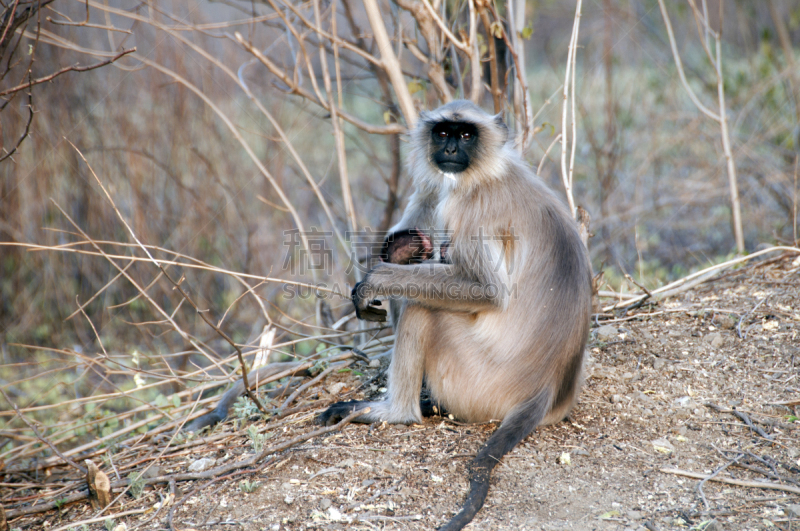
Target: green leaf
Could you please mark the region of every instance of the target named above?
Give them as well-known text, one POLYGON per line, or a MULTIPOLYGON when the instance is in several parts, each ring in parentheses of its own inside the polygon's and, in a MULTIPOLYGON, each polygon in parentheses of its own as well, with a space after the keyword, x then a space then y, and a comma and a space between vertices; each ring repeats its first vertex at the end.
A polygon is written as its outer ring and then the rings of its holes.
POLYGON ((533 28, 530 24, 526 25, 527 26, 522 30, 521 35, 523 39, 528 40, 532 37, 533 33, 533 28))
POLYGON ((424 90, 424 86, 420 81, 416 80, 413 80, 408 83, 408 89, 411 94, 416 94, 414 93, 420 92, 424 90))

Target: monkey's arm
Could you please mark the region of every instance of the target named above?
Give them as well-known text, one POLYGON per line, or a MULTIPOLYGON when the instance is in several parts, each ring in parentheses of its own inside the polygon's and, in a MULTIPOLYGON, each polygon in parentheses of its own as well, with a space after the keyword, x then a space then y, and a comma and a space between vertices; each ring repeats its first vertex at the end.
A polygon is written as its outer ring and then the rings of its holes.
POLYGON ((509 297, 513 295, 513 288, 508 281, 508 276, 503 272, 485 268, 479 277, 451 263, 426 262, 419 265, 380 264, 370 271, 363 281, 353 289, 353 301, 359 311, 364 312, 368 320, 373 314, 368 308, 374 297, 385 296, 402 297, 432 309, 468 312, 474 312, 492 309, 504 309, 507 305, 509 297))

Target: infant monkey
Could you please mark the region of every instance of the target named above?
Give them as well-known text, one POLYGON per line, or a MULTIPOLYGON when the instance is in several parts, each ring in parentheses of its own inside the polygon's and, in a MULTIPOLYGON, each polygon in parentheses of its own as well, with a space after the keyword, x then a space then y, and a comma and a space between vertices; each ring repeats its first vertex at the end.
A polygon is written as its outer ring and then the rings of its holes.
POLYGON ((429 259, 433 256, 433 246, 430 238, 422 231, 416 228, 399 231, 394 233, 390 233, 384 241, 379 256, 381 261, 396 264, 417 264, 429 259))
MULTIPOLYGON (((379 256, 381 261, 400 265, 419 264, 434 257, 433 244, 430 237, 424 232, 417 228, 413 228, 390 233, 384 241, 379 256)), ((447 263, 447 249, 450 242, 446 241, 440 245, 440 262, 447 263)))

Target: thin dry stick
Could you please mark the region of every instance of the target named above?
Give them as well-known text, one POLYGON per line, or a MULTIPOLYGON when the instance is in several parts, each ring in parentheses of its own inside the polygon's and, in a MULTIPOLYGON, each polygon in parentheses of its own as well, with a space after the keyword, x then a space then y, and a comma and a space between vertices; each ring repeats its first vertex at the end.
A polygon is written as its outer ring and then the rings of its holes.
POLYGON ((797 192, 798 170, 798 160, 800 160, 800 157, 796 156, 795 159, 794 177, 793 198, 793 244, 798 245, 797 225, 798 221, 797 216, 797 192))
POLYGON ((697 490, 705 507, 706 511, 710 510, 711 507, 707 499, 703 490, 703 487, 706 482, 713 479, 718 476, 718 474, 733 464, 737 464, 740 459, 745 455, 740 453, 740 455, 724 464, 719 467, 715 470, 709 475, 705 477, 699 482, 697 486, 697 490))
POLYGON ((446 24, 438 14, 435 9, 430 3, 429 0, 421 0, 422 4, 426 7, 431 17, 439 27, 442 32, 453 45, 466 54, 470 54, 469 43, 466 43, 456 37, 449 29, 446 24))
POLYGON ((468 0, 469 14, 469 40, 468 45, 469 49, 471 81, 471 93, 470 98, 474 103, 479 104, 483 95, 483 88, 482 75, 483 69, 480 58, 480 52, 477 39, 477 16, 475 6, 476 0, 468 0))
POLYGON ((697 97, 691 88, 685 75, 683 65, 678 52, 676 42, 669 17, 664 4, 663 0, 658 0, 661 11, 664 21, 673 55, 681 82, 689 97, 696 107, 704 114, 710 118, 718 122, 720 121, 720 117, 704 105, 697 97))
POLYGON ((124 50, 110 59, 91 65, 83 67, 77 66, 69 66, 51 74, 28 82, 0 92, 0 96, 5 96, 9 94, 23 90, 42 83, 48 82, 61 75, 68 72, 84 72, 96 69, 105 66, 114 62, 120 58, 136 51, 136 47, 124 50))
POLYGON ((285 410, 302 392, 318 383, 323 379, 331 372, 350 365, 353 361, 343 362, 331 365, 310 381, 298 387, 283 403, 278 410, 278 415, 282 414, 285 410))
MULTIPOLYGON (((545 161, 546 161, 549 153, 553 147, 562 137, 561 133, 556 135, 556 136, 548 147, 547 147, 537 168, 537 175, 541 175, 541 170, 545 161)), ((571 191, 570 194, 571 196, 571 191)))
POLYGON ((418 116, 399 62, 394 52, 379 8, 375 0, 363 0, 366 14, 373 31, 375 41, 381 56, 382 66, 387 73, 394 89, 399 105, 409 129, 413 128, 417 121, 418 116))
MULTIPOLYGON (((747 256, 736 258, 707 268, 677 280, 667 285, 655 290, 651 290, 651 295, 655 298, 661 298, 679 293, 682 290, 688 289, 687 287, 693 281, 702 279, 702 281, 706 280, 715 274, 734 265, 745 262, 762 255, 778 251, 794 253, 800 254, 800 249, 794 247, 782 246, 776 246, 753 253, 747 256)), ((641 294, 627 300, 601 309, 605 312, 611 311, 615 309, 633 304, 647 297, 647 294, 641 294)))
POLYGON ((563 87, 561 144, 561 173, 567 199, 571 214, 576 218, 577 212, 572 190, 575 149, 576 145, 575 141, 576 127, 574 90, 575 92, 575 72, 576 52, 581 14, 582 0, 578 0, 568 51, 565 76, 563 87), (568 100, 570 93, 572 89, 572 138, 570 139, 567 131, 569 108, 568 100), (572 146, 569 169, 567 165, 567 151, 571 141, 572 146))
POLYGON ((716 55, 715 71, 717 76, 717 83, 721 132, 724 152, 726 161, 733 215, 734 235, 737 249, 740 254, 745 252, 740 199, 738 189, 738 182, 735 163, 732 151, 727 118, 722 67, 720 28, 720 32, 714 32, 716 55))
MULTIPOLYGON (((350 231, 356 231, 358 227, 348 174, 345 144, 337 107, 334 97, 330 75, 327 62, 327 55, 324 44, 321 40, 319 46, 320 62, 322 69, 324 85, 331 114, 331 120, 334 136, 340 181, 342 189, 342 197, 350 231)), ((321 16, 319 6, 319 0, 314 0, 314 11, 317 27, 321 29, 321 16)), ((338 57, 335 57, 337 76, 337 86, 339 93, 340 107, 341 105, 341 79, 339 75, 338 57)), ((335 33, 336 4, 335 0, 331 5, 333 30, 335 33)), ((355 259, 355 251, 350 247, 351 260, 355 259)), ((338 47, 334 42, 334 53, 338 55, 338 47)))
MULTIPOLYGON (((800 494, 800 487, 791 486, 768 482, 750 481, 734 479, 735 478, 721 477, 708 478, 712 481, 747 487, 777 490, 788 492, 796 494, 800 494)), ((706 479, 707 475, 692 472, 674 468, 663 468, 659 471, 666 473, 688 477, 696 479, 706 479)))
POLYGON ((512 31, 512 47, 514 59, 514 65, 517 75, 515 75, 513 101, 517 128, 519 132, 515 140, 518 151, 522 153, 526 150, 532 139, 531 131, 533 126, 532 111, 527 81, 524 40, 521 35, 525 27, 526 20, 526 0, 509 0, 506 4, 508 11, 508 24, 512 31))
POLYGON ((495 37, 493 33, 491 22, 487 12, 486 7, 482 1, 478 0, 476 4, 484 29, 488 43, 490 74, 490 84, 493 100, 494 112, 499 114, 502 110, 502 101, 503 91, 500 86, 495 37))

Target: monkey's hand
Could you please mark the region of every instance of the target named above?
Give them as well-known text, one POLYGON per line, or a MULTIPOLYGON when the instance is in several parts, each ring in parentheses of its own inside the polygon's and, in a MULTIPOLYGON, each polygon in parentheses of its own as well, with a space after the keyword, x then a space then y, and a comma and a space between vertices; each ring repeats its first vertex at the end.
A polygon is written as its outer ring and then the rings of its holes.
POLYGON ((363 281, 356 284, 351 293, 351 297, 355 307, 357 318, 362 320, 371 321, 385 321, 387 318, 387 311, 374 306, 381 303, 375 299, 375 292, 374 287, 369 283, 368 278, 363 281))

